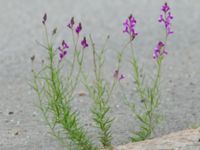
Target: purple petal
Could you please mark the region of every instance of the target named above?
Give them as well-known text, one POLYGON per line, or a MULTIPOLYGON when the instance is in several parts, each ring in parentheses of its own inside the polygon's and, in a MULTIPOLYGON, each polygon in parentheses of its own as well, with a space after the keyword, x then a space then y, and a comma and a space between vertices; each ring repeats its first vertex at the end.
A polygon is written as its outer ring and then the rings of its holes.
POLYGON ((162 7, 162 11, 166 13, 166 12, 170 10, 170 8, 166 2, 162 7))
POLYGON ((164 21, 163 15, 160 15, 158 22, 159 21, 160 22, 164 21))
POLYGON ((67 53, 67 51, 63 51, 63 55, 66 55, 67 53))
POLYGON ((79 34, 82 29, 82 26, 80 22, 76 29, 76 33, 79 34))
POLYGON ((86 40, 86 38, 85 36, 81 42, 81 44, 83 47, 84 48, 88 47, 88 44, 86 40))
POLYGON ((121 80, 125 78, 126 77, 122 74, 121 73, 119 80, 121 80))

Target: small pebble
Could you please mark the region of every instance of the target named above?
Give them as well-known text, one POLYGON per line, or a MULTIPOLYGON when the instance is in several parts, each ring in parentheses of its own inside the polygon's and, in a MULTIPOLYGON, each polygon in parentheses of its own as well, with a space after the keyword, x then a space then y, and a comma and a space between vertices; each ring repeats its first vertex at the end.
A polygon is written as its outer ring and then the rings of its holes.
POLYGON ((17 130, 14 134, 14 135, 18 135, 19 133, 17 130))
POLYGON ((10 115, 14 114, 14 112, 10 111, 7 113, 10 115))
POLYGON ((33 112, 32 115, 33 117, 37 116, 37 112, 33 112))
POLYGON ((16 125, 20 125, 21 122, 19 121, 17 121, 16 125))
POLYGON ((119 108, 120 106, 121 105, 116 105, 116 108, 119 108))
POLYGON ((10 134, 14 136, 19 135, 20 129, 18 128, 13 128, 15 129, 11 129, 10 133, 12 133, 10 134))
POLYGON ((81 96, 86 96, 86 93, 84 92, 79 92, 78 95, 81 96))
POLYGON ((5 120, 5 123, 8 123, 9 121, 10 120, 5 120))
POLYGON ((192 82, 190 82, 190 85, 192 86, 196 85, 192 82))

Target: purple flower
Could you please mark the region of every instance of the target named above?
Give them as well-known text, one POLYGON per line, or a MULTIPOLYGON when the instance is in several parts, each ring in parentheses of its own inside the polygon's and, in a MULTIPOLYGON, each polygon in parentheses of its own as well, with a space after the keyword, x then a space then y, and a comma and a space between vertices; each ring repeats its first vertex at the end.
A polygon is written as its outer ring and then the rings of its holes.
POLYGON ((123 32, 126 33, 127 33, 131 36, 132 40, 139 34, 135 31, 135 29, 136 21, 134 17, 133 18, 132 14, 127 18, 129 19, 126 19, 123 23, 124 28, 123 32))
POLYGON ((160 40, 154 50, 153 57, 155 59, 160 58, 158 57, 165 55, 163 54, 167 54, 167 53, 164 48, 165 48, 165 44, 161 41, 160 40))
POLYGON ((43 17, 42 23, 45 25, 47 18, 47 14, 45 13, 43 17))
POLYGON ((62 50, 59 54, 60 60, 60 63, 64 57, 67 53, 67 51, 65 50, 63 52, 62 50))
POLYGON ((67 26, 71 29, 73 29, 74 23, 75 25, 74 18, 73 16, 67 26))
POLYGON ((76 28, 76 33, 79 34, 82 29, 82 26, 80 22, 76 28))
POLYGON ((161 10, 166 13, 167 12, 171 9, 170 8, 167 3, 166 1, 165 3, 162 7, 161 10))
POLYGON ((170 11, 170 8, 166 2, 162 7, 161 9, 163 13, 164 14, 161 14, 158 21, 161 23, 165 23, 164 24, 166 31, 167 35, 173 34, 173 31, 171 31, 171 21, 173 18, 173 17, 170 11))
POLYGON ((82 47, 83 45, 83 49, 89 46, 88 45, 88 44, 86 40, 86 38, 85 36, 81 42, 82 47))
POLYGON ((65 50, 69 48, 69 47, 65 41, 63 39, 62 44, 62 45, 58 47, 59 52, 60 62, 61 62, 63 58, 64 58, 67 53, 67 50, 65 50))
POLYGON ((119 78, 119 81, 125 78, 125 77, 122 73, 119 78))
POLYGON ((125 78, 125 77, 122 73, 119 77, 119 70, 115 70, 113 77, 117 80, 119 80, 119 81, 125 78))

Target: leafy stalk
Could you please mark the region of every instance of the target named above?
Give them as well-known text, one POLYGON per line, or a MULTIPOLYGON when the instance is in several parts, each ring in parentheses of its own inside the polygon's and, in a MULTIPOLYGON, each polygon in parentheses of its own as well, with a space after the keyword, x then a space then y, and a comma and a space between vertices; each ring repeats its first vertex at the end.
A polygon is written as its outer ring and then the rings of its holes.
POLYGON ((93 85, 91 86, 87 86, 87 88, 91 97, 94 101, 93 107, 92 107, 91 111, 93 115, 93 119, 97 127, 98 129, 99 127, 99 137, 102 144, 104 148, 108 148, 111 147, 112 134, 111 131, 111 126, 113 119, 108 116, 108 112, 110 111, 110 106, 108 105, 108 101, 109 101, 107 96, 108 96, 106 92, 108 91, 108 86, 105 82, 102 76, 102 70, 101 70, 104 63, 104 58, 101 58, 104 56, 104 52, 105 48, 104 47, 99 55, 97 54, 95 49, 95 45, 93 41, 91 35, 90 37, 91 44, 92 46, 93 60, 94 68, 95 80, 93 85))

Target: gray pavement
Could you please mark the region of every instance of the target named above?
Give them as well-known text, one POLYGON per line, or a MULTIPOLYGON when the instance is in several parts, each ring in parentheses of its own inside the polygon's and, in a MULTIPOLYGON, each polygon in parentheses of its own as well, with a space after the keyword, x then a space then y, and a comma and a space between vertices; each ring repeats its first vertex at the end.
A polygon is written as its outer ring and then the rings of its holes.
MULTIPOLYGON (((92 33, 97 45, 101 44, 106 35, 110 34, 111 38, 108 47, 107 58, 111 64, 106 67, 106 71, 113 70, 112 66, 116 53, 124 42, 127 37, 121 33, 123 20, 132 12, 138 21, 137 28, 139 35, 135 41, 135 46, 136 52, 140 61, 145 67, 149 73, 153 64, 152 55, 152 51, 157 42, 163 36, 162 27, 157 21, 160 11, 160 7, 164 1, 158 0, 77 0, 36 0, 32 1, 24 0, 0 0, 0 85, 0 150, 59 150, 63 149, 59 145, 48 133, 48 128, 43 124, 41 115, 33 104, 36 100, 36 96, 27 83, 31 76, 31 66, 30 57, 35 54, 37 65, 45 56, 44 51, 35 42, 35 40, 43 41, 43 29, 41 23, 41 19, 44 12, 47 12, 49 28, 59 27, 58 36, 55 42, 59 42, 63 38, 70 39, 69 34, 65 28, 67 21, 73 16, 83 23, 84 34, 92 33), (10 110, 15 113, 9 115, 10 110)), ((174 1, 172 0, 168 2, 171 5, 174 16, 173 27, 175 34, 170 37, 168 48, 169 55, 166 58, 163 66, 162 87, 162 99, 160 109, 165 116, 165 120, 156 130, 155 136, 158 136, 189 127, 192 125, 200 123, 200 65, 200 30, 199 26, 200 22, 200 0, 184 0, 174 1)), ((113 128, 114 138, 113 143, 117 145, 128 142, 129 131, 136 128, 136 124, 129 111, 116 94, 111 101, 113 110, 112 114, 116 119, 113 128)), ((75 108, 81 111, 81 122, 85 122, 85 126, 90 132, 91 136, 96 135, 96 130, 87 125, 91 122, 88 115, 90 100, 84 97, 84 100, 79 100, 74 103, 75 108)), ((127 77, 132 72, 125 66, 122 70, 127 77)), ((125 60, 130 55, 128 51, 125 56, 125 60)), ((128 77, 123 84, 130 82, 128 77)), ((126 92, 130 93, 131 89, 126 92)))

